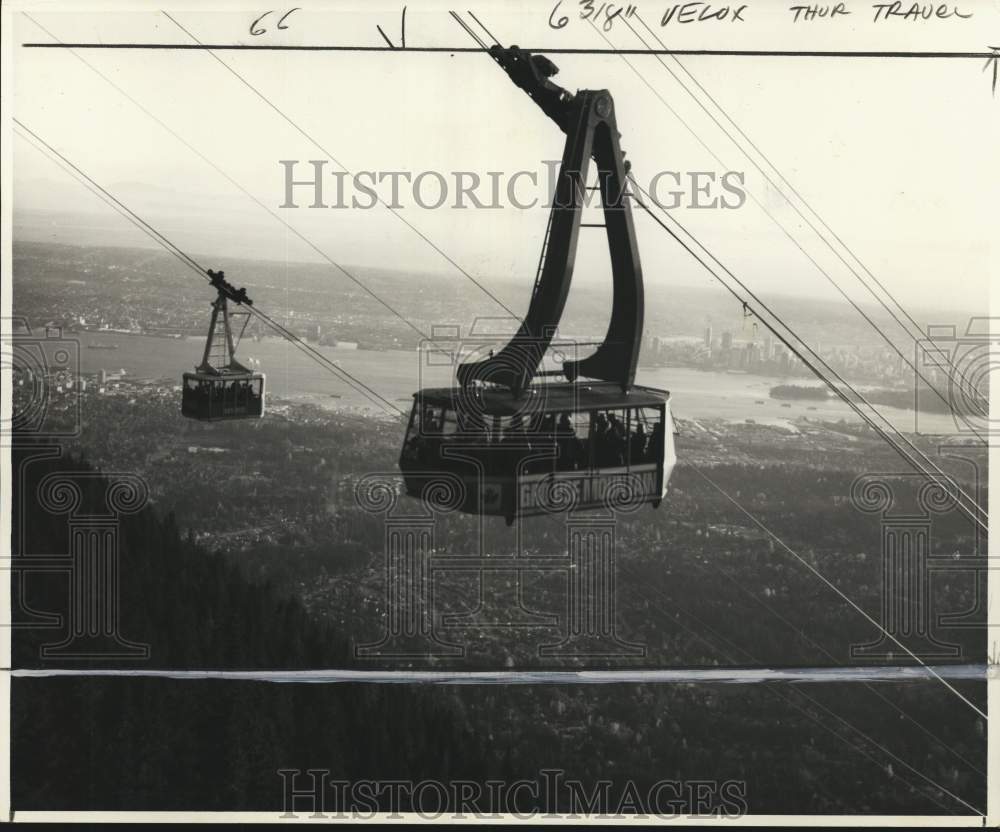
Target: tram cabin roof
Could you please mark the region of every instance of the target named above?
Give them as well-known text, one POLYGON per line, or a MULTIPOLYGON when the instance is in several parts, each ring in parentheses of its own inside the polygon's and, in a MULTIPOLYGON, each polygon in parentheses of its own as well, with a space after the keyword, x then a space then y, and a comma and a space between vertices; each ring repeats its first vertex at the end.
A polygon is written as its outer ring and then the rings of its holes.
POLYGON ((473 390, 464 390, 458 387, 426 388, 414 394, 415 402, 456 410, 456 401, 474 399, 478 411, 494 416, 510 416, 525 413, 528 397, 539 397, 544 403, 543 412, 577 412, 608 409, 608 410, 661 405, 669 401, 671 394, 667 391, 636 385, 627 393, 623 393, 619 385, 612 382, 588 383, 558 383, 531 386, 518 400, 507 388, 484 387, 473 390))

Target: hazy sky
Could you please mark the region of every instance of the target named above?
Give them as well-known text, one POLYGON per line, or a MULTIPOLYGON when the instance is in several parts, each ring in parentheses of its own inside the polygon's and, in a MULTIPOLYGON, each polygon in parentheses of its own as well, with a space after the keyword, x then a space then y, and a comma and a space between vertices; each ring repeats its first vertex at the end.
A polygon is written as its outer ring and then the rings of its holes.
MULTIPOLYGON (((282 158, 303 160, 334 158, 350 170, 503 173, 532 170, 543 178, 540 188, 518 187, 523 198, 544 197, 544 160, 560 158, 564 136, 492 61, 482 55, 290 52, 219 52, 220 56, 328 150, 327 157, 205 51, 83 50, 77 53, 335 259, 345 264, 459 273, 388 210, 279 209, 284 197, 282 158)), ((807 58, 687 57, 682 63, 905 307, 986 312, 989 281, 996 268, 1000 100, 992 96, 983 60, 888 60, 807 58)), ((316 260, 316 254, 68 50, 16 49, 13 57, 12 113, 95 178, 117 192, 187 250, 293 260, 316 260)), ((867 297, 857 282, 655 57, 629 57, 645 81, 619 56, 555 56, 559 83, 569 88, 608 88, 615 97, 622 144, 642 185, 660 171, 744 171, 748 189, 856 299, 867 297)), ((981 50, 1000 39, 1000 3, 959 2, 972 19, 872 23, 871 3, 849 2, 850 18, 793 25, 787 3, 750 2, 744 23, 656 24, 669 3, 638 0, 639 13, 672 48, 981 50)), ((544 210, 420 209, 403 183, 401 213, 464 268, 487 284, 498 276, 515 277, 530 291, 546 219, 544 210)), ((758 292, 839 297, 826 279, 750 198, 740 210, 678 209, 675 213, 719 258, 758 292)), ((272 29, 282 9, 262 22, 270 30, 259 38, 247 34, 250 23, 264 8, 214 2, 228 11, 178 7, 170 13, 203 42, 383 44, 376 23, 398 43, 402 3, 315 4, 294 12, 282 33, 272 29)), ((21 5, 62 41, 192 42, 168 18, 143 4, 117 4, 122 11, 87 12, 79 2, 71 13, 54 11, 52 4, 21 5)), ((499 39, 524 46, 607 47, 598 32, 577 17, 578 4, 564 0, 558 11, 572 19, 558 32, 547 23, 555 1, 475 4, 474 10, 499 39)), ((99 211, 127 231, 128 227, 25 142, 15 138, 15 219, 30 208, 99 211)), ((711 280, 683 250, 645 216, 635 215, 648 292, 711 280)), ((409 2, 406 45, 467 46, 472 42, 447 14, 448 4, 409 2)), ((584 242, 577 260, 579 279, 608 280, 603 238, 594 234, 584 242)), ((51 40, 21 14, 13 14, 8 32, 14 42, 51 40)), ((642 47, 620 19, 607 35, 616 47, 642 47)), ((732 133, 736 133, 670 57, 663 59, 732 133)), ((484 295, 482 313, 495 312, 484 295)), ((429 181, 423 194, 437 196, 429 181)))

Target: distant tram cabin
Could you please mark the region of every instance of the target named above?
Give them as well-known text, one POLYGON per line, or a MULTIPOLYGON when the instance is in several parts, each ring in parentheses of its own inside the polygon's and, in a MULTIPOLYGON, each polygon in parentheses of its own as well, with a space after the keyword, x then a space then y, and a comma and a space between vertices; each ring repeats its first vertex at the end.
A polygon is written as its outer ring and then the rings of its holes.
POLYGON ((246 296, 246 289, 236 289, 224 279, 224 272, 208 270, 207 274, 213 287, 217 289, 217 298, 212 304, 212 314, 201 363, 194 371, 183 373, 181 412, 183 416, 202 421, 213 421, 261 418, 264 411, 265 378, 262 373, 252 371, 237 361, 235 353, 250 316, 249 310, 230 311, 227 302, 231 300, 239 306, 252 307, 253 301, 246 296), (243 318, 243 326, 238 336, 233 336, 231 318, 243 318))
POLYGON ((233 371, 221 373, 195 372, 183 373, 182 416, 203 421, 215 421, 232 419, 260 418, 264 412, 264 374, 247 371, 243 372, 233 371))

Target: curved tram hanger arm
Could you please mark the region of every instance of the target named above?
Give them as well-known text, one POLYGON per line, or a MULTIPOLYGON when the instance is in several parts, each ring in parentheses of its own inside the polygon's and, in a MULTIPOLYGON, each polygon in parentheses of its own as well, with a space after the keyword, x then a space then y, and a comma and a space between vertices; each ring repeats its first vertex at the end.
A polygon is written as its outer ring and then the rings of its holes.
POLYGON ((612 95, 606 90, 580 90, 574 95, 549 80, 559 69, 544 56, 528 53, 515 46, 506 49, 495 45, 489 52, 518 87, 524 90, 567 135, 558 177, 547 246, 537 288, 523 322, 512 340, 495 355, 480 362, 461 364, 458 369, 458 382, 464 386, 478 380, 509 388, 516 396, 528 389, 558 328, 572 280, 591 159, 596 163, 614 283, 612 313, 605 339, 593 354, 581 360, 564 362, 563 369, 570 382, 581 376, 618 383, 624 393, 632 387, 642 336, 644 308, 642 273, 627 190, 629 165, 620 147, 612 95))

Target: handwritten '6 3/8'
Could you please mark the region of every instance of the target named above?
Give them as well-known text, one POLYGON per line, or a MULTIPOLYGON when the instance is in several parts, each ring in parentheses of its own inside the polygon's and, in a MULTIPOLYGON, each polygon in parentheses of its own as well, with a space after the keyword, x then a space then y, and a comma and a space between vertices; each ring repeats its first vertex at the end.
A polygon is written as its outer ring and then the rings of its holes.
MULTIPOLYGON (((599 22, 603 19, 602 27, 604 31, 610 31, 614 21, 617 17, 628 18, 634 16, 637 11, 637 7, 631 4, 625 5, 618 5, 611 3, 602 3, 598 6, 591 0, 579 0, 580 11, 579 15, 581 20, 599 22)), ((556 17, 563 0, 558 0, 549 17, 548 24, 552 29, 560 29, 566 26, 569 20, 567 14, 556 17)))

